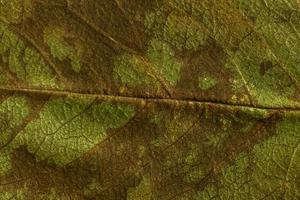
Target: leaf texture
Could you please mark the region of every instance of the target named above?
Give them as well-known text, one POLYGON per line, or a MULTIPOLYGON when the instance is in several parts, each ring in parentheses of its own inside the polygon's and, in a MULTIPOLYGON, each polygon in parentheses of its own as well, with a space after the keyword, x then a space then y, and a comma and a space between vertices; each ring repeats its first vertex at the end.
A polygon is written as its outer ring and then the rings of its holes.
POLYGON ((127 200, 208 200, 217 199, 224 200, 275 199, 296 200, 300 198, 300 93, 299 42, 300 26, 299 22, 300 0, 217 0, 154 0, 0 0, 0 200, 14 199, 19 200, 127 200))

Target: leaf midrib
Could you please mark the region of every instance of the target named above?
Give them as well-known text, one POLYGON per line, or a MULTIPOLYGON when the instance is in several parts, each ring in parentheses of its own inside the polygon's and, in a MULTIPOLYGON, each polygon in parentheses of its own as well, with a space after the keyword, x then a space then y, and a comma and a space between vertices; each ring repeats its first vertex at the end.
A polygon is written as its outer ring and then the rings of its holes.
POLYGON ((176 106, 181 105, 192 105, 211 106, 230 109, 246 109, 265 110, 274 111, 291 112, 295 112, 300 115, 300 107, 293 107, 288 105, 284 107, 274 106, 269 106, 259 105, 255 106, 244 104, 236 104, 228 102, 219 101, 213 100, 201 100, 185 98, 172 98, 156 97, 136 96, 114 95, 95 93, 90 93, 77 91, 50 89, 39 89, 19 87, 4 87, 0 86, 0 92, 16 93, 25 94, 33 94, 53 96, 67 96, 88 97, 95 98, 99 100, 108 101, 113 101, 129 103, 143 104, 147 102, 159 103, 172 105, 176 106))

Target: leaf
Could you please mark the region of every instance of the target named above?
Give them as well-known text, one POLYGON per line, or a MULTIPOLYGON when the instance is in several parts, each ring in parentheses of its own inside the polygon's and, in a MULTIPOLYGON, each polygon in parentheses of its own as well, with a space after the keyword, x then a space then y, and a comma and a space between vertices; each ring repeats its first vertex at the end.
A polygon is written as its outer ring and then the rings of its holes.
POLYGON ((73 0, 0 0, 0 199, 72 200, 93 199, 115 200, 120 199, 190 200, 215 199, 290 199, 300 199, 300 146, 300 91, 299 51, 299 0, 262 1, 226 0, 213 1, 207 0, 126 0, 77 1, 73 0))
POLYGON ((34 86, 38 86, 43 85, 47 86, 51 88, 56 88, 55 77, 51 73, 50 69, 48 68, 43 60, 36 50, 25 46, 24 42, 15 34, 8 29, 7 25, 0 24, 0 32, 2 36, 1 39, 1 50, 0 52, 2 56, 3 65, 8 65, 8 69, 5 70, 12 72, 11 73, 15 74, 15 78, 28 84, 34 86))

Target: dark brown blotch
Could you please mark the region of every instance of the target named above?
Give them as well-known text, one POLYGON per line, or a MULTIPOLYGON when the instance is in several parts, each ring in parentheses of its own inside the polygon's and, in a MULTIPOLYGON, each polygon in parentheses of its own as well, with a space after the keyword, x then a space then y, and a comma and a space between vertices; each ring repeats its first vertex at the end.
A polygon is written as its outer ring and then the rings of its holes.
POLYGON ((260 75, 263 76, 264 76, 267 71, 274 67, 273 63, 272 62, 272 61, 267 60, 260 63, 260 75))

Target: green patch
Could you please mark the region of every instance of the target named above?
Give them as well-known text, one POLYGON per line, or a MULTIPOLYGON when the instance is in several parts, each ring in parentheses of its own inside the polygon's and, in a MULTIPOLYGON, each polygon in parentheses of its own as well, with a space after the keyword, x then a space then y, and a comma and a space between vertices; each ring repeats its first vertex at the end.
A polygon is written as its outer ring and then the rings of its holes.
POLYGON ((1 103, 0 108, 0 146, 1 150, 0 155, 0 175, 4 175, 8 173, 10 171, 11 167, 11 162, 10 155, 11 149, 8 142, 13 138, 15 133, 15 129, 22 123, 25 118, 29 113, 29 107, 27 102, 25 98, 20 96, 11 96, 3 102, 1 103))
POLYGON ((56 82, 55 77, 51 70, 45 63, 43 59, 39 53, 35 50, 29 47, 26 47, 24 42, 14 33, 9 30, 7 26, 0 23, 0 55, 2 56, 2 60, 6 63, 8 63, 9 68, 12 72, 16 74, 17 78, 25 82, 31 86, 47 86, 53 88, 58 87, 56 82))
POLYGON ((8 82, 8 79, 4 74, 0 74, 0 84, 4 84, 8 82))
POLYGON ((145 22, 144 23, 146 27, 154 36, 157 39, 165 41, 169 44, 176 49, 183 50, 195 50, 199 49, 199 47, 205 43, 208 37, 208 34, 206 30, 201 24, 185 13, 176 10, 172 12, 168 15, 165 15, 163 7, 155 12, 148 13, 145 18, 145 22))
MULTIPOLYGON (((223 36, 228 36, 227 41, 235 40, 232 37, 241 38, 236 48, 230 43, 222 46, 229 55, 229 62, 233 69, 235 76, 236 83, 247 85, 249 94, 261 105, 268 106, 284 107, 286 105, 299 106, 299 102, 294 97, 299 90, 300 72, 298 65, 299 62, 298 55, 300 51, 300 46, 298 41, 300 26, 299 21, 300 17, 299 13, 293 11, 300 5, 295 1, 263 1, 254 3, 249 1, 239 0, 234 0, 235 6, 239 9, 236 20, 240 20, 241 28, 236 31, 235 35, 224 32, 223 36), (238 50, 234 53, 232 49, 238 50)), ((222 31, 227 30, 224 26, 216 31, 222 33, 222 31)), ((221 39, 217 41, 221 43, 221 39)))
MULTIPOLYGON (((65 195, 62 195, 58 194, 58 192, 54 189, 56 188, 51 188, 49 192, 48 193, 39 195, 39 196, 38 200, 70 200, 70 198, 65 195)), ((72 197, 72 200, 75 199, 73 200, 77 200, 77 198, 72 197)))
POLYGON ((180 77, 180 71, 182 64, 175 58, 175 54, 169 46, 165 43, 161 41, 157 40, 152 40, 148 46, 147 53, 145 58, 134 55, 123 55, 116 58, 114 64, 114 75, 115 79, 120 79, 123 84, 127 84, 131 86, 140 85, 149 85, 157 88, 159 84, 163 84, 164 80, 166 80, 167 84, 176 85, 176 84, 180 77))
POLYGON ((131 86, 137 85, 156 84, 158 83, 153 82, 153 78, 150 74, 149 75, 145 69, 147 68, 146 64, 139 58, 135 56, 128 55, 124 55, 119 57, 118 56, 115 60, 114 65, 114 75, 115 79, 120 79, 123 84, 127 84, 131 86))
MULTIPOLYGON (((20 189, 18 190, 17 190, 16 194, 14 196, 16 200, 26 200, 25 197, 24 190, 20 189)), ((25 188, 26 190, 26 187, 25 188)))
POLYGON ((127 191, 127 200, 135 200, 139 199, 150 200, 152 199, 152 194, 151 190, 152 186, 151 185, 151 181, 150 176, 145 175, 142 179, 138 186, 134 187, 130 187, 127 191))
POLYGON ((0 199, 3 200, 25 200, 24 192, 22 190, 18 190, 15 192, 8 192, 0 191, 0 199))
POLYGON ((58 98, 48 102, 40 113, 39 118, 30 123, 18 136, 14 142, 15 146, 23 145, 27 146, 27 149, 36 156, 37 160, 43 160, 48 159, 49 162, 53 162, 60 166, 68 163, 77 158, 94 146, 107 137, 106 133, 109 129, 121 127, 134 115, 134 107, 130 105, 120 104, 114 104, 109 102, 95 103, 93 99, 83 98, 58 98))
MULTIPOLYGON (((230 69, 235 75, 235 79, 234 86, 243 84, 253 98, 255 98, 260 105, 267 106, 271 104, 273 106, 281 107, 285 105, 297 105, 300 104, 296 101, 292 100, 292 97, 295 93, 296 87, 292 80, 286 72, 284 68, 281 64, 277 64, 270 68, 263 74, 261 73, 260 64, 266 60, 272 60, 275 62, 271 51, 262 47, 258 44, 253 44, 251 37, 249 40, 245 38, 244 45, 241 45, 242 50, 241 51, 231 55, 229 61, 232 68, 230 69)), ((240 86, 237 87, 241 88, 240 86)))
POLYGON ((193 183, 197 182, 206 176, 205 175, 205 174, 201 169, 197 168, 193 168, 195 169, 191 169, 184 177, 184 181, 188 183, 193 183))
POLYGON ((154 115, 150 120, 150 122, 156 125, 160 125, 161 124, 163 120, 163 116, 161 115, 154 115))
POLYGON ((170 0, 169 2, 168 0, 169 6, 170 6, 174 9, 185 12, 186 13, 195 19, 195 20, 200 19, 203 17, 203 7, 205 6, 205 2, 197 1, 176 0, 175 0, 170 0))
POLYGON ((9 200, 13 198, 14 196, 14 194, 9 192, 0 192, 0 199, 3 200, 9 200))
POLYGON ((236 158, 234 163, 222 169, 218 183, 206 186, 205 190, 198 193, 198 199, 206 199, 217 194, 221 200, 230 199, 240 199, 244 200, 251 199, 259 199, 263 198, 267 195, 269 195, 271 199, 297 199, 300 194, 298 189, 299 187, 299 173, 297 173, 300 167, 300 153, 299 138, 300 124, 298 118, 286 118, 277 125, 277 134, 269 139, 259 144, 255 145, 251 153, 248 154, 242 153, 236 158))
POLYGON ((138 148, 137 152, 138 158, 141 158, 145 156, 146 151, 146 147, 141 145, 139 145, 138 148))
POLYGON ((10 97, 0 104, 0 146, 4 145, 13 137, 14 131, 15 128, 20 125, 25 118, 28 114, 30 109, 25 97, 17 96, 12 96, 10 97))
POLYGON ((75 42, 73 46, 70 45, 64 40, 67 35, 66 31, 61 27, 55 26, 50 26, 44 29, 44 39, 45 43, 49 46, 51 53, 53 56, 61 61, 70 59, 72 68, 75 72, 80 72, 81 68, 82 68, 81 63, 81 58, 83 53, 83 49, 81 44, 77 42, 75 42))
POLYGON ((11 160, 9 156, 10 155, 8 155, 5 153, 0 152, 0 176, 3 176, 7 174, 11 169, 11 160))
POLYGON ((218 82, 214 77, 210 76, 200 76, 199 79, 199 85, 198 83, 199 88, 201 88, 203 90, 208 90, 213 88, 218 82))
POLYGON ((176 85, 176 84, 180 77, 180 72, 182 65, 175 57, 175 54, 169 46, 165 43, 158 40, 152 40, 149 45, 147 53, 147 56, 155 69, 157 71, 172 85, 176 85))

